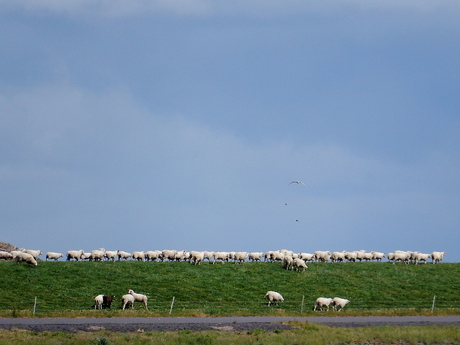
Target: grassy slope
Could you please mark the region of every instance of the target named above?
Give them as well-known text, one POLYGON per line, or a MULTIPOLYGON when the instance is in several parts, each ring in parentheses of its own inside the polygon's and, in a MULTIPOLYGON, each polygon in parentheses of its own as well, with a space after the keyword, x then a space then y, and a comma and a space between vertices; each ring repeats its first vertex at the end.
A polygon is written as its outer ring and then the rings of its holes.
POLYGON ((273 313, 294 315, 300 312, 302 298, 305 298, 305 312, 309 313, 316 297, 343 297, 352 301, 347 308, 351 311, 359 309, 410 308, 430 308, 435 294, 437 308, 460 308, 460 264, 414 265, 375 263, 310 264, 307 272, 295 272, 283 270, 281 264, 261 263, 247 263, 240 265, 230 263, 213 265, 206 263, 196 266, 183 262, 160 263, 127 261, 129 262, 40 262, 38 268, 9 262, 0 262, 0 310, 32 309, 35 296, 37 296, 39 312, 90 309, 93 297, 99 294, 110 294, 118 297, 113 309, 119 309, 121 296, 130 288, 137 292, 149 294, 149 310, 157 314, 168 314, 173 295, 175 299, 174 315, 193 313, 211 315, 248 315, 273 313), (285 302, 282 306, 267 308, 264 297, 267 290, 275 290, 283 294, 285 302))

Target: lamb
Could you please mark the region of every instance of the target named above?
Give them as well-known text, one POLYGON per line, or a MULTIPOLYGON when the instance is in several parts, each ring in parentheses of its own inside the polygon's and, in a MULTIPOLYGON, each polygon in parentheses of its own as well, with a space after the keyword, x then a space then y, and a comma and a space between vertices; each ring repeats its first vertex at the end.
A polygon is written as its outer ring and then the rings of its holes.
POLYGON ((323 311, 323 307, 325 307, 327 311, 329 311, 329 307, 333 300, 332 298, 318 297, 315 302, 314 309, 312 310, 316 311, 319 306, 319 311, 323 311))
POLYGON ((42 256, 42 251, 40 250, 26 250, 23 252, 30 254, 34 257, 35 260, 38 260, 38 258, 41 254, 42 256))
POLYGON ((447 253, 443 252, 432 252, 431 255, 433 264, 441 262, 443 260, 443 256, 447 253))
POLYGON ((104 295, 101 294, 101 295, 96 296, 94 299, 94 309, 102 309, 102 307, 104 299, 104 295))
POLYGON ((145 252, 143 251, 136 251, 132 253, 132 258, 139 261, 145 261, 145 252))
POLYGON ((143 294, 136 293, 132 290, 131 289, 127 292, 133 296, 135 301, 138 302, 142 302, 144 305, 146 310, 148 310, 147 305, 148 296, 147 296, 143 294))
POLYGON ((125 310, 125 307, 130 304, 131 304, 131 308, 134 309, 134 304, 135 300, 133 296, 131 294, 127 294, 122 296, 122 309, 125 310))
POLYGON ((104 295, 103 298, 103 302, 102 307, 105 308, 111 308, 111 303, 114 301, 115 297, 116 296, 110 295, 111 296, 104 295))
POLYGON ((298 271, 303 270, 309 269, 308 268, 308 267, 304 261, 302 259, 298 258, 294 258, 293 263, 294 269, 298 271))
POLYGON ((132 256, 131 253, 130 253, 123 251, 119 250, 117 251, 118 261, 120 261, 122 259, 126 260, 128 259, 132 256))
POLYGON ((284 300, 283 296, 279 293, 274 291, 268 291, 265 296, 268 300, 268 306, 270 306, 273 302, 273 304, 277 304, 277 302, 283 302, 284 300))
POLYGON ((0 251, 0 259, 2 259, 9 260, 13 258, 13 255, 11 253, 4 251, 0 251))
POLYGON ((59 258, 63 257, 63 254, 61 253, 51 252, 47 252, 46 255, 46 261, 51 260, 49 259, 54 259, 56 262, 59 258))
POLYGON ((74 260, 79 261, 81 258, 84 252, 83 250, 69 250, 67 253, 67 259, 65 260, 70 261, 72 259, 76 259, 74 260))
POLYGON ((36 266, 38 265, 36 260, 35 259, 31 254, 22 252, 15 252, 13 255, 14 260, 19 263, 20 262, 26 262, 36 266))
POLYGON ((335 297, 332 299, 332 303, 333 309, 339 311, 339 312, 344 309, 344 308, 350 301, 346 299, 335 297), (341 309, 337 310, 337 308, 338 307, 341 309))

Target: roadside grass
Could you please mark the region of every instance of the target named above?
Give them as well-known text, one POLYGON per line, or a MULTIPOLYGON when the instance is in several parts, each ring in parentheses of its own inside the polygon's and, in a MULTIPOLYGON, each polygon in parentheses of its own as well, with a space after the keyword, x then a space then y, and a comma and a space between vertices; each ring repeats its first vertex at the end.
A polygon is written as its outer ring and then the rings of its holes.
POLYGON ((61 344, 77 345, 84 344, 93 344, 98 345, 115 344, 119 345, 130 344, 168 344, 172 345, 179 344, 219 345, 236 344, 271 344, 275 345, 298 344, 322 345, 327 344, 418 344, 460 344, 460 326, 410 326, 394 327, 386 326, 355 328, 330 327, 306 323, 295 322, 289 324, 297 329, 289 330, 282 330, 266 331, 259 329, 241 332, 237 331, 206 331, 194 332, 186 330, 171 332, 161 332, 157 331, 120 333, 106 331, 69 333, 57 332, 32 332, 19 329, 7 330, 0 330, 0 345, 36 344, 34 345, 61 344))
POLYGON ((62 262, 41 262, 35 267, 9 262, 0 262, 0 317, 31 317, 36 296, 37 297, 36 316, 65 317, 169 316, 173 299, 174 303, 171 316, 203 316, 264 315, 293 316, 306 315, 430 315, 434 296, 436 296, 434 315, 458 315, 460 310, 460 264, 453 263, 412 265, 383 263, 311 263, 308 270, 301 272, 286 271, 280 263, 206 264, 195 266, 185 262, 62 262), (332 311, 315 313, 311 310, 317 297, 337 297, 348 298, 352 302, 339 314, 332 311), (149 310, 145 311, 139 304, 135 310, 120 310, 121 298, 129 289, 149 295, 149 310), (115 295, 116 299, 111 310, 92 310, 93 299, 97 294, 115 295), (285 302, 269 308, 264 297, 267 290, 277 290, 285 297, 285 302))

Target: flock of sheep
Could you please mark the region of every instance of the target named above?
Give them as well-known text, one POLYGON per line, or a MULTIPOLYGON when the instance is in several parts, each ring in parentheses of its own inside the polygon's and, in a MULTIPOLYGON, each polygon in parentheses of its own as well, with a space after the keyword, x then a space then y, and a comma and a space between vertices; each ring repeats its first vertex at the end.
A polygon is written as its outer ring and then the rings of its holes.
MULTIPOLYGON (((282 250, 263 252, 221 252, 174 250, 136 251, 131 253, 119 250, 115 251, 108 251, 103 248, 89 252, 81 250, 71 250, 66 253, 66 261, 72 261, 87 260, 91 261, 116 260, 161 261, 187 261, 196 266, 206 260, 214 264, 218 262, 227 262, 242 263, 248 261, 283 262, 284 268, 298 271, 308 269, 307 262, 330 262, 334 263, 341 262, 380 261, 385 258, 394 263, 398 262, 419 264, 424 263, 431 259, 433 263, 440 263, 443 259, 445 252, 424 253, 409 251, 397 251, 390 253, 358 251, 345 251, 341 252, 319 251, 312 253, 297 253, 287 250, 282 250)), ((0 250, 0 259, 28 262, 36 267, 39 256, 43 253, 39 250, 27 250, 21 249, 9 252, 0 250)), ((53 260, 57 261, 65 256, 61 253, 46 252, 46 261, 53 260)))

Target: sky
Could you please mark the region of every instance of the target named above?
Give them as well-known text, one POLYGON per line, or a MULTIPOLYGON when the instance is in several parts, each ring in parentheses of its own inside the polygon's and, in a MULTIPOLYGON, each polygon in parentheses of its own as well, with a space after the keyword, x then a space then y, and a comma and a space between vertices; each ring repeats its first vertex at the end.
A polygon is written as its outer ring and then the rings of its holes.
POLYGON ((446 251, 445 262, 460 262, 460 98, 460 3, 456 1, 290 0, 274 1, 143 0, 121 1, 93 0, 0 0, 0 189, 0 240, 27 249, 57 252, 99 249, 132 251, 155 250, 264 251, 286 249, 296 252, 359 250, 389 252, 397 250, 446 251))

